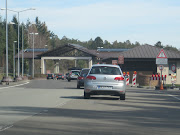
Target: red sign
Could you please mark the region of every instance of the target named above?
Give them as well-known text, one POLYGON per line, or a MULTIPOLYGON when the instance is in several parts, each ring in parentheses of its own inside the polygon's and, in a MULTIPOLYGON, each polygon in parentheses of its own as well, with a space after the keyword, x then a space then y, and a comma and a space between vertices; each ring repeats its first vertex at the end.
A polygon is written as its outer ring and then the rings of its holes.
POLYGON ((161 72, 164 68, 164 66, 163 65, 159 65, 159 70, 161 70, 161 72))
POLYGON ((157 57, 158 58, 167 58, 167 57, 163 49, 159 52, 159 53, 157 57))
POLYGON ((171 71, 175 73, 176 69, 176 67, 174 63, 171 67, 171 71))
POLYGON ((117 65, 117 60, 112 60, 112 65, 117 65))
POLYGON ((120 55, 119 57, 118 55, 118 64, 124 64, 124 56, 120 55))

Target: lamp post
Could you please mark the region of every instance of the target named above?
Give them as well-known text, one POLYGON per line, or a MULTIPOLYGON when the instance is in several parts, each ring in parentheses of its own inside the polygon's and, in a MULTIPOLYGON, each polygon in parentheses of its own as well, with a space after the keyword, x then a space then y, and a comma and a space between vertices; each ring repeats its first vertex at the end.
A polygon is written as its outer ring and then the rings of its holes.
MULTIPOLYGON (((18 78, 20 74, 20 60, 19 60, 19 14, 20 12, 28 11, 28 10, 35 10, 35 8, 29 8, 29 9, 21 10, 21 11, 15 11, 15 10, 7 9, 7 4, 6 4, 6 14, 7 14, 7 10, 12 11, 12 12, 16 12, 18 14, 18 78)), ((1 8, 1 10, 5 10, 4 8, 1 8)), ((6 68, 7 68, 7 64, 6 64, 6 68)), ((6 18, 6 21, 7 21, 7 18, 6 18)), ((7 22, 6 22, 6 25, 7 25, 7 22)), ((6 50, 6 53, 7 53, 7 50, 6 50)), ((6 76, 7 76, 7 73, 6 73, 6 76)), ((7 2, 7 0, 6 1, 7 2)), ((7 27, 7 26, 6 27, 7 27)), ((7 41, 6 41, 7 42, 7 41)))
POLYGON ((32 75, 33 80, 34 78, 34 35, 38 35, 38 33, 37 33, 31 32, 33 33, 28 33, 31 34, 33 37, 33 64, 32 75))
POLYGON ((22 77, 24 77, 24 38, 23 33, 24 35, 23 30, 23 24, 22 26, 22 77))
POLYGON ((13 66, 13 76, 15 80, 15 43, 18 41, 14 41, 13 44, 13 59, 14 57, 13 66))

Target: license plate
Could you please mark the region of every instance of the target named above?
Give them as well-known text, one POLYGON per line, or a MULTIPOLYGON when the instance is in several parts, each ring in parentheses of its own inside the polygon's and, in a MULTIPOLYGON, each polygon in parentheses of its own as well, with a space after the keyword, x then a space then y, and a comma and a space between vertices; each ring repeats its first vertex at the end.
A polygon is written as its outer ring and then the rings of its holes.
POLYGON ((112 89, 114 87, 110 86, 97 86, 98 89, 112 89))

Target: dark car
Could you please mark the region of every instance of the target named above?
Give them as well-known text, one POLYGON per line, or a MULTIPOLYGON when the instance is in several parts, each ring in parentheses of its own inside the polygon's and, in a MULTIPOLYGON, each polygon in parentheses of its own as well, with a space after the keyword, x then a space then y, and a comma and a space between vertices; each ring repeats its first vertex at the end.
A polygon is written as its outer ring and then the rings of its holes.
POLYGON ((66 73, 65 78, 68 79, 68 77, 69 73, 66 73))
POLYGON ((63 74, 59 74, 56 76, 58 81, 60 79, 64 80, 64 75, 63 74))
POLYGON ((55 79, 55 75, 53 73, 51 74, 47 74, 47 79, 55 79))
POLYGON ((78 78, 77 79, 77 88, 81 88, 79 87, 84 86, 84 80, 88 73, 90 69, 86 68, 82 69, 78 78))

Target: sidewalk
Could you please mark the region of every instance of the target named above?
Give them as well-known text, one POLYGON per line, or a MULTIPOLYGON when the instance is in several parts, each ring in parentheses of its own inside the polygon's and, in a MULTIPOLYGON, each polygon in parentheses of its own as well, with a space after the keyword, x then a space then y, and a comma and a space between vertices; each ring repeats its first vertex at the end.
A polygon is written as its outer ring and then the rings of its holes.
POLYGON ((10 82, 9 81, 9 85, 6 85, 6 82, 2 82, 0 83, 0 87, 9 86, 11 86, 25 83, 31 81, 29 80, 20 80, 22 81, 10 82))

